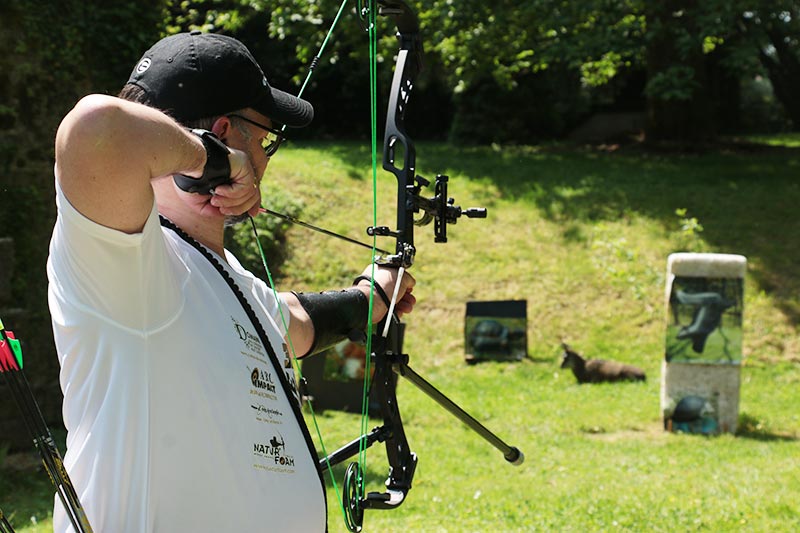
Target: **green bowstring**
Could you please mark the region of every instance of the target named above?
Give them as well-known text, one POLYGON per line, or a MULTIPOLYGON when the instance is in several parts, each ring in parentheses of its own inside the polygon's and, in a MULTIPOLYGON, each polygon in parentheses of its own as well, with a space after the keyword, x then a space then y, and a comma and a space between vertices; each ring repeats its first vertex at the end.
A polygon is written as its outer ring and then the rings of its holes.
POLYGON ((296 97, 301 98, 312 76, 317 63, 319 60, 331 36, 336 25, 337 25, 346 5, 349 0, 343 0, 335 17, 317 53, 312 61, 311 65, 304 81, 296 97))
MULTIPOLYGON (((298 384, 303 382, 302 370, 289 330, 288 322, 284 314, 282 306, 263 250, 253 218, 250 219, 262 264, 268 279, 269 284, 277 303, 283 327, 286 332, 286 338, 290 350, 292 363, 298 378, 298 384)), ((331 483, 334 488, 338 505, 342 516, 346 517, 340 490, 335 478, 332 467, 328 458, 328 454, 312 403, 309 399, 306 403, 309 409, 316 436, 325 459, 331 483)), ((343 0, 331 25, 319 49, 312 62, 305 79, 296 97, 301 98, 312 76, 317 63, 321 56, 343 12, 348 0, 343 0)), ((284 124, 282 130, 287 129, 284 124)), ((371 315, 371 301, 370 303, 370 317, 371 315)))
MULTIPOLYGON (((373 228, 377 226, 377 50, 376 11, 374 0, 368 0, 367 5, 367 19, 369 50, 371 137, 372 177, 373 228)), ((377 235, 372 234, 372 254, 369 311, 369 315, 366 350, 364 384, 362 394, 361 435, 367 435, 369 421, 369 393, 371 382, 372 326, 372 314, 374 299, 376 240, 377 235)), ((362 478, 358 482, 360 500, 364 498, 364 488, 363 477, 366 470, 366 455, 367 443, 363 438, 359 447, 359 468, 362 478)))
MULTIPOLYGON (((298 383, 303 383, 303 378, 301 366, 289 331, 289 325, 280 302, 282 301, 279 296, 266 260, 265 254, 258 235, 254 219, 250 216, 250 221, 252 226, 263 267, 268 278, 269 286, 278 305, 279 314, 286 334, 286 338, 291 355, 291 360, 295 371, 298 377, 298 383)), ((306 403, 309 409, 315 432, 321 448, 323 456, 326 460, 327 468, 332 485, 333 485, 342 515, 346 517, 339 487, 334 476, 330 462, 328 460, 328 454, 316 416, 313 406, 313 402, 309 399, 306 403)))
MULTIPOLYGON (((366 455, 367 443, 366 438, 369 422, 369 392, 371 385, 371 362, 373 326, 371 318, 373 314, 374 299, 375 257, 377 257, 377 235, 372 235, 371 275, 366 344, 365 371, 362 399, 359 456, 360 478, 357 482, 359 500, 364 498, 363 474, 366 469, 366 455)), ((377 226, 377 55, 376 10, 374 0, 368 0, 367 5, 370 79, 372 182, 373 226, 377 226)), ((312 403, 309 399, 307 403, 317 438, 325 458, 330 479, 335 491, 338 504, 344 520, 348 522, 340 490, 334 475, 312 403)), ((301 97, 312 75, 315 67, 341 15, 348 0, 343 0, 332 24, 327 33, 298 94, 301 97)), ((288 322, 284 314, 282 306, 278 305, 279 312, 289 348, 293 365, 300 382, 303 382, 302 370, 289 331, 288 322)), ((281 301, 268 266, 253 218, 250 219, 261 259, 270 287, 277 302, 281 301)))

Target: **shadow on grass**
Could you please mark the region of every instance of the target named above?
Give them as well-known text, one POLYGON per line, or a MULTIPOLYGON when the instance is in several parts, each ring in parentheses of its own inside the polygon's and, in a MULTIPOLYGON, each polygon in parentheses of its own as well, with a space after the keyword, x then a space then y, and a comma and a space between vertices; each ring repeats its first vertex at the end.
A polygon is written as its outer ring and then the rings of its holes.
POLYGON ((553 366, 556 370, 561 362, 551 356, 543 355, 537 356, 528 354, 522 362, 528 362, 534 364, 538 364, 542 365, 553 366))
MULTIPOLYGON (((613 151, 558 145, 551 147, 461 148, 440 144, 426 144, 417 147, 418 172, 430 180, 438 173, 465 176, 470 180, 490 184, 505 198, 517 198, 535 204, 545 218, 561 225, 564 242, 586 241, 581 229, 586 223, 625 220, 637 215, 656 221, 667 236, 680 234, 680 220, 674 211, 682 207, 703 226, 702 239, 708 252, 740 254, 748 257, 748 270, 758 286, 748 290, 763 291, 772 296, 791 324, 800 326, 800 279, 796 275, 796 266, 800 260, 800 249, 795 242, 800 230, 800 217, 796 217, 796 206, 800 204, 800 149, 728 144, 700 153, 676 153, 647 151, 634 145, 613 151)), ((345 144, 332 154, 355 167, 363 164, 364 151, 345 144)), ((449 193, 458 200, 458 180, 451 180, 449 193)), ((379 172, 379 180, 394 179, 385 172, 379 172)))
POLYGON ((739 418, 739 423, 736 434, 737 437, 746 438, 760 441, 771 442, 777 441, 788 442, 794 442, 799 440, 797 436, 789 434, 783 434, 774 432, 765 427, 760 420, 746 413, 740 413, 739 418))

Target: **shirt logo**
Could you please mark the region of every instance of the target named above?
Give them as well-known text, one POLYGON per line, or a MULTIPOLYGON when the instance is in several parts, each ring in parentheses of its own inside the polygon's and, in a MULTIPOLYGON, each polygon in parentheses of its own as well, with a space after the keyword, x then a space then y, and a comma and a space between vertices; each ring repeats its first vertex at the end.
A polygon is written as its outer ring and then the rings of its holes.
POLYGON ((241 324, 232 317, 231 318, 234 324, 234 328, 236 333, 247 349, 258 354, 263 357, 264 353, 260 340, 257 335, 249 331, 241 324))
POLYGON ((258 421, 273 424, 280 424, 282 423, 280 419, 284 416, 282 412, 276 409, 267 406, 257 401, 255 403, 251 403, 251 407, 255 412, 255 416, 258 421))
POLYGON ((258 389, 264 389, 275 394, 276 388, 273 379, 272 374, 257 367, 254 367, 250 376, 252 385, 258 389))
POLYGON ((282 436, 279 433, 277 436, 273 435, 268 442, 253 442, 253 454, 257 457, 267 459, 269 463, 277 467, 281 467, 285 468, 294 466, 295 460, 293 456, 287 453, 285 442, 282 436))

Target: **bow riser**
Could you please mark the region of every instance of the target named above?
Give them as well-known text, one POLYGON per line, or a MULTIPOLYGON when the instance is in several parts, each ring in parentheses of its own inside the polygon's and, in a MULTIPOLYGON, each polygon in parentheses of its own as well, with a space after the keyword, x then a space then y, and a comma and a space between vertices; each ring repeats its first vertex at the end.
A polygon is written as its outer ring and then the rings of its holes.
MULTIPOLYGON (((414 199, 420 190, 415 178, 416 164, 416 152, 414 144, 405 129, 405 113, 411 94, 416 76, 420 70, 419 57, 421 46, 418 33, 408 34, 399 31, 398 37, 401 47, 397 57, 387 112, 383 157, 383 168, 393 174, 397 181, 398 207, 396 232, 386 232, 382 234, 394 236, 397 240, 396 255, 385 259, 387 263, 408 268, 413 264, 415 254, 413 214, 418 211, 414 199), (402 155, 402 167, 397 167, 397 157, 399 151, 402 155)), ((407 17, 399 16, 408 23, 407 17)))

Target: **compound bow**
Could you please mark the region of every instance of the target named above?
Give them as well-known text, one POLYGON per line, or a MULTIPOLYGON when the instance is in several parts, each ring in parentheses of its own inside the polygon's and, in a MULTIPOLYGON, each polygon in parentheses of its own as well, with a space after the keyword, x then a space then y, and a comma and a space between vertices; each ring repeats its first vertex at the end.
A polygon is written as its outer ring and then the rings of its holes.
MULTIPOLYGON (((346 526, 352 531, 360 531, 363 523, 363 512, 367 509, 393 509, 402 504, 411 486, 418 458, 411 450, 404 431, 396 395, 398 375, 407 379, 503 453, 505 459, 515 465, 522 464, 524 457, 518 448, 509 446, 421 377, 408 366, 409 355, 403 353, 404 324, 393 316, 394 297, 386 318, 378 327, 383 333, 371 337, 371 360, 375 370, 370 393, 379 406, 383 424, 320 460, 319 465, 322 470, 343 462, 377 442, 385 443, 390 470, 385 492, 370 492, 364 495, 362 466, 355 462, 350 464, 345 475, 343 498, 346 526)), ((390 237, 396 240, 395 253, 382 258, 378 263, 396 267, 402 270, 411 267, 415 259, 414 226, 434 223, 434 242, 447 242, 447 224, 454 224, 463 215, 469 218, 486 218, 486 210, 482 208, 460 209, 448 195, 448 176, 436 175, 433 197, 424 197, 421 191, 431 183, 415 173, 415 145, 405 131, 405 116, 416 77, 422 67, 423 50, 417 16, 405 0, 378 0, 378 15, 391 17, 396 25, 399 45, 387 112, 383 150, 383 167, 397 178, 397 228, 393 230, 385 226, 372 226, 367 229, 368 235, 390 237), (402 154, 402 162, 399 166, 398 154, 402 154), (413 218, 421 212, 421 219, 413 218)), ((370 23, 374 26, 374 2, 361 8, 362 14, 371 14, 370 23)))

